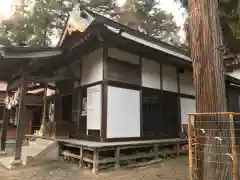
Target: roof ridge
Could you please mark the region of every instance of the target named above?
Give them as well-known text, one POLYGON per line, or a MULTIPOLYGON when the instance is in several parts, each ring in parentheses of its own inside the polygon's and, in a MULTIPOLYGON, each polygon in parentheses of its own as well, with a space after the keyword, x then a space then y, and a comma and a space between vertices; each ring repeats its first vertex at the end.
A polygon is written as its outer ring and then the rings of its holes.
POLYGON ((98 18, 95 16, 101 17, 109 21, 111 21, 116 24, 136 33, 140 36, 145 36, 145 38, 148 38, 148 41, 152 41, 156 43, 158 43, 162 45, 168 46, 169 48, 173 48, 178 52, 183 54, 186 55, 188 54, 188 51, 180 47, 178 47, 169 43, 163 41, 152 36, 150 36, 142 32, 132 28, 119 22, 105 16, 101 14, 100 14, 97 12, 92 11, 92 9, 93 9, 95 8, 90 9, 88 8, 84 8, 84 10, 88 12, 88 13, 96 18, 98 18))

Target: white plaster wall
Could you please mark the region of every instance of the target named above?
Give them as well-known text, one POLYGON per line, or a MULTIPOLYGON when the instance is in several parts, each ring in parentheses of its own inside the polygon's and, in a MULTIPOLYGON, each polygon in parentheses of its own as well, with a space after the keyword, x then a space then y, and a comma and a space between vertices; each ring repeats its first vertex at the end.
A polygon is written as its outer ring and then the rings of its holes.
POLYGON ((101 85, 97 85, 92 87, 87 88, 87 130, 91 129, 92 130, 100 130, 101 128, 101 122, 102 110, 101 112, 102 106, 102 94, 101 96, 102 87, 101 85))
POLYGON ((180 93, 190 95, 195 95, 195 89, 193 79, 193 75, 190 71, 186 71, 185 69, 184 73, 179 73, 180 90, 180 93))
POLYGON ((132 90, 114 87, 109 86, 108 89, 108 100, 107 121, 107 138, 114 138, 135 137, 140 137, 140 92, 136 90, 132 90))
POLYGON ((87 55, 82 58, 82 80, 81 85, 85 85, 90 84, 95 82, 100 81, 103 79, 103 50, 101 49, 99 49, 87 55))
POLYGON ((153 61, 147 59, 143 59, 142 62, 142 86, 156 89, 160 89, 160 64, 157 63, 153 61))
MULTIPOLYGON (((181 110, 181 124, 188 124, 187 115, 187 113, 195 113, 196 111, 195 101, 194 99, 180 98, 181 110)), ((192 122, 193 124, 193 121, 192 122)))
POLYGON ((162 65, 162 85, 163 85, 162 89, 167 91, 174 92, 178 92, 177 76, 177 72, 175 67, 171 66, 162 65))
POLYGON ((119 60, 125 61, 133 64, 137 64, 141 63, 139 61, 139 56, 126 52, 120 50, 115 48, 109 48, 108 51, 108 56, 114 58, 115 58, 119 60))

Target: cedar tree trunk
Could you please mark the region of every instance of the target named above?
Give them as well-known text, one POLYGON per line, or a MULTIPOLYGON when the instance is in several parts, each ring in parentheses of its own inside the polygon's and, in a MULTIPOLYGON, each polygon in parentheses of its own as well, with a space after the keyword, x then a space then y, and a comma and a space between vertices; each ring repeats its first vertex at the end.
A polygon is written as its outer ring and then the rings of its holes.
MULTIPOLYGON (((189 12, 189 25, 191 57, 193 61, 193 75, 196 92, 196 113, 225 112, 227 111, 226 91, 222 54, 220 50, 221 44, 221 33, 217 7, 218 9, 218 0, 188 0, 189 12)), ((229 134, 229 126, 226 122, 228 119, 222 115, 217 115, 205 117, 201 116, 196 117, 198 130, 197 133, 197 142, 199 143, 196 154, 196 161, 197 171, 195 173, 199 180, 226 180, 230 178, 231 174, 231 164, 226 164, 231 162, 229 157, 224 154, 231 152, 229 147, 230 143, 229 134), (221 143, 214 137, 220 137, 224 139, 221 143), (200 128, 207 130, 206 133, 200 132, 200 128)))

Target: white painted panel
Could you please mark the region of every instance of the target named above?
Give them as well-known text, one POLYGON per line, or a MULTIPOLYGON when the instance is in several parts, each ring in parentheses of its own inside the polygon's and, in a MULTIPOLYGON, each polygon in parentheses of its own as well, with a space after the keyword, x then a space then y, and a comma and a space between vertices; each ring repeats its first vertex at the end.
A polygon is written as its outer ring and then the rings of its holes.
POLYGON ((101 128, 101 117, 102 113, 101 109, 102 105, 102 98, 101 93, 102 89, 101 85, 97 85, 92 87, 87 88, 87 130, 91 129, 92 130, 100 130, 101 128))
POLYGON ((190 72, 185 70, 184 73, 179 73, 180 90, 180 93, 185 94, 191 95, 195 95, 195 91, 193 79, 193 74, 190 72))
POLYGON ((108 51, 108 56, 113 58, 117 58, 116 59, 132 63, 133 64, 139 64, 139 56, 126 52, 120 50, 115 48, 109 48, 108 51))
POLYGON ((108 100, 107 121, 107 138, 114 138, 135 137, 140 137, 140 92, 136 90, 132 90, 120 88, 113 87, 109 86, 108 89, 108 100))
POLYGON ((180 98, 181 108, 181 124, 188 124, 187 115, 187 113, 194 113, 196 112, 195 101, 194 99, 180 98))
POLYGON ((162 65, 162 74, 163 78, 162 82, 163 88, 162 86, 163 90, 164 90, 172 92, 178 92, 177 76, 177 72, 175 67, 171 66, 162 65))
POLYGON ((143 59, 142 62, 142 86, 156 89, 160 89, 160 64, 157 63, 153 61, 145 59, 143 59))
POLYGON ((82 80, 81 84, 83 85, 90 84, 95 82, 100 81, 103 79, 103 50, 101 49, 99 49, 83 57, 82 62, 82 80))

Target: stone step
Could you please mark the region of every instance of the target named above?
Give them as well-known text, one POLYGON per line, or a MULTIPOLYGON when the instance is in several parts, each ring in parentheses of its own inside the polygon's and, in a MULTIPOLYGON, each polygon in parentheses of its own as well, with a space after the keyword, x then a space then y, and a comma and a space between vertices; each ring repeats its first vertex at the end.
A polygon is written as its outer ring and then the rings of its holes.
POLYGON ((28 147, 29 146, 36 145, 38 143, 35 141, 29 141, 28 147))
MULTIPOLYGON (((35 141, 29 141, 29 144, 25 146, 22 146, 21 157, 22 163, 23 161, 23 166, 29 163, 33 163, 38 161, 35 160, 45 159, 43 158, 57 159, 58 157, 58 146, 57 142, 50 140, 40 139, 40 138, 35 141)), ((0 164, 1 164, 6 167, 6 168, 11 169, 11 162, 9 161, 13 160, 13 156, 11 156, 6 158, 0 159, 0 164)))
POLYGON ((22 147, 22 156, 26 155, 29 156, 33 156, 33 157, 37 155, 46 148, 38 147, 33 147, 25 146, 27 147, 22 147))
POLYGON ((53 140, 49 140, 40 138, 36 138, 36 144, 43 145, 49 145, 53 143, 54 141, 53 140))
POLYGON ((34 144, 34 142, 30 144, 26 147, 39 148, 40 148, 44 149, 51 145, 52 144, 39 144, 35 142, 34 144))

